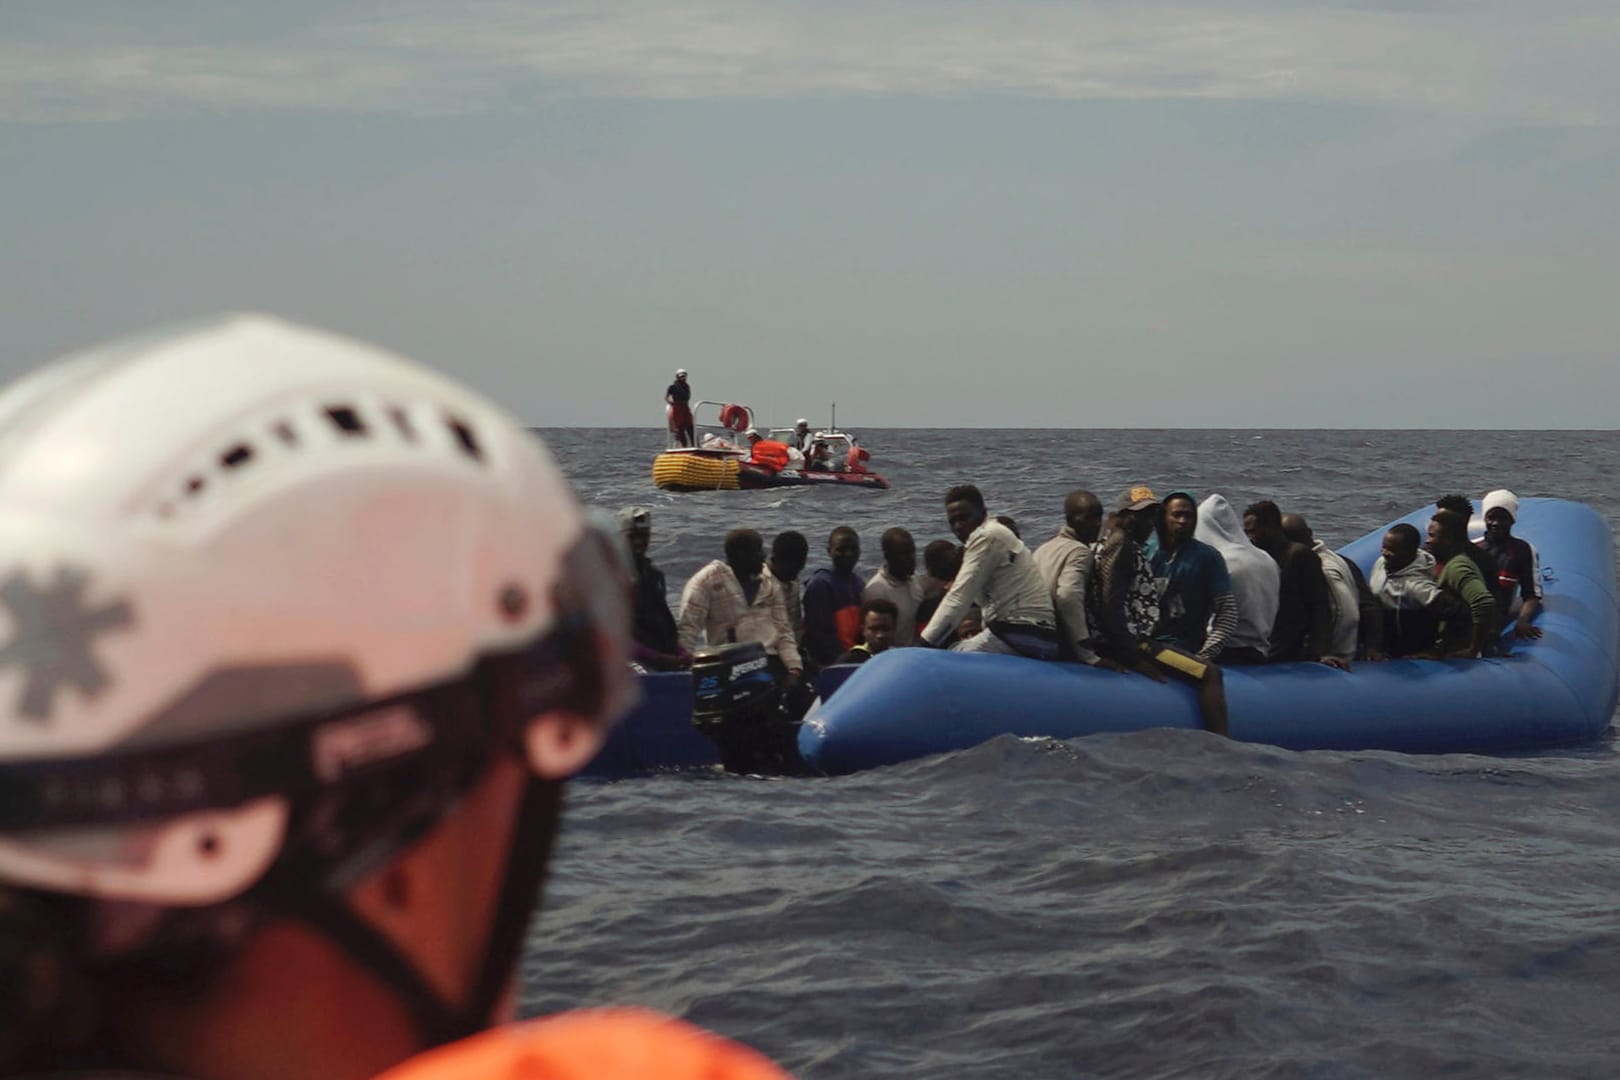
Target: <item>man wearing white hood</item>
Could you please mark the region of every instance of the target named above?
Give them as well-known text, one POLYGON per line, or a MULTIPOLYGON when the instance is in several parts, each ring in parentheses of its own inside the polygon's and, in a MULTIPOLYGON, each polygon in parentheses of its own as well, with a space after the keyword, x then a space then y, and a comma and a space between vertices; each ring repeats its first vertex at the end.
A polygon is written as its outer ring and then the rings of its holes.
POLYGON ((1212 494, 1199 504, 1195 538, 1215 548, 1224 558, 1238 610, 1238 621, 1223 650, 1215 659, 1219 665, 1251 665, 1265 662, 1280 593, 1280 571, 1274 559, 1247 540, 1239 514, 1222 494, 1212 494))

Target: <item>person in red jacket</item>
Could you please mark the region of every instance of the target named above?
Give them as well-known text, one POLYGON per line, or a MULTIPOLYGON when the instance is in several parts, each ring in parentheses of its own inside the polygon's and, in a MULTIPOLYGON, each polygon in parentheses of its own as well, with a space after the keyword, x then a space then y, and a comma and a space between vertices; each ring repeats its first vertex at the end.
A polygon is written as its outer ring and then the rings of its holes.
POLYGON ((591 759, 633 694, 627 661, 627 584, 614 530, 594 525, 533 433, 487 400, 431 371, 360 343, 259 316, 234 316, 163 336, 144 336, 41 370, 0 394, 0 600, 7 632, 0 665, 0 1076, 149 1074, 215 1080, 514 1080, 530 1077, 765 1079, 783 1075, 755 1052, 676 1022, 637 1012, 579 1014, 486 1032, 512 1016, 516 967, 559 825, 563 781, 591 759))

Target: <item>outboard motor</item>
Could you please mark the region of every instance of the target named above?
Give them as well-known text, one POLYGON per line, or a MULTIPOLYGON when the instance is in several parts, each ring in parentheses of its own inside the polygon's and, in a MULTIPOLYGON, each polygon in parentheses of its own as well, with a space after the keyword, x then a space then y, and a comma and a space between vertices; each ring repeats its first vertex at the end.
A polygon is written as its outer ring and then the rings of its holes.
POLYGON ((799 773, 805 768, 797 750, 798 720, 786 711, 764 646, 756 641, 699 648, 693 655, 693 724, 715 742, 726 770, 739 773, 799 773))

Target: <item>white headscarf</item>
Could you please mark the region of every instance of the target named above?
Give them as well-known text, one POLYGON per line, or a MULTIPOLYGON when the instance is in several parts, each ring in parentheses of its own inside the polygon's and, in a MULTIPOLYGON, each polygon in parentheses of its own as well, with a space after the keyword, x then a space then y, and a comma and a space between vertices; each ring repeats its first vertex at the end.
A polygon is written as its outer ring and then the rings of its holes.
POLYGON ((1251 647, 1266 651, 1278 607, 1280 594, 1280 570, 1271 556, 1251 543, 1244 533, 1240 516, 1223 495, 1213 493, 1199 505, 1195 538, 1215 548, 1224 558, 1238 608, 1238 626, 1227 643, 1228 647, 1251 647))

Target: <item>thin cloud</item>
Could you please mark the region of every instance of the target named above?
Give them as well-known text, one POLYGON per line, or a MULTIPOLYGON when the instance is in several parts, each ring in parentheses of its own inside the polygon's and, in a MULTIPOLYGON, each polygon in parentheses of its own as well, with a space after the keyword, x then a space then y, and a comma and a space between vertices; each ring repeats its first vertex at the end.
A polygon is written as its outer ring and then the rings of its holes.
POLYGON ((1245 0, 1205 4, 1000 2, 693 2, 423 4, 322 7, 271 33, 213 18, 202 31, 166 35, 114 18, 54 28, 49 21, 0 44, 0 120, 98 120, 181 111, 257 109, 301 112, 458 113, 500 111, 551 98, 738 99, 899 95, 930 96, 1002 95, 1069 100, 1188 99, 1351 103, 1472 114, 1519 122, 1591 124, 1620 121, 1620 80, 1606 59, 1620 50, 1620 19, 1609 6, 1575 1, 1532 5, 1382 4, 1325 6, 1245 0))

